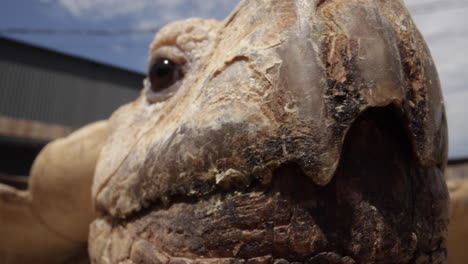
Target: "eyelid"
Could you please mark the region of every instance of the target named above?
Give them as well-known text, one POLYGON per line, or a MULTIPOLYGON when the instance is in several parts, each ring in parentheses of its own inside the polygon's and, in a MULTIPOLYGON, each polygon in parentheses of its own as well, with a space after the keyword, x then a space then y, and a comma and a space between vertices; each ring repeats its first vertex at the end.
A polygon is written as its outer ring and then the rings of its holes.
POLYGON ((144 80, 144 92, 147 99, 149 103, 155 103, 164 101, 172 96, 179 88, 181 84, 180 80, 175 83, 170 87, 166 89, 156 92, 151 89, 151 85, 147 77, 144 80))
POLYGON ((149 62, 149 66, 150 66, 157 60, 161 58, 166 58, 172 61, 182 67, 182 66, 186 64, 188 60, 184 53, 178 48, 174 46, 165 46, 159 48, 151 54, 149 62))

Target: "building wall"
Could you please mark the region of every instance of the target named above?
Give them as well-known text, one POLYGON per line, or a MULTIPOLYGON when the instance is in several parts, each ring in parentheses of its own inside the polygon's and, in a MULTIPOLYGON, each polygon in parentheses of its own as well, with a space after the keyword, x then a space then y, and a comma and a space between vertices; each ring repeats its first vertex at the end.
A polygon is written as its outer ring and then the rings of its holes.
POLYGON ((445 171, 445 175, 448 179, 453 180, 468 179, 468 159, 463 159, 461 160, 454 160, 450 161, 445 171))
POLYGON ((51 140, 65 136, 77 128, 94 121, 108 118, 112 112, 122 105, 135 99, 139 94, 144 76, 141 74, 97 63, 45 49, 14 41, 0 37, 0 182, 19 184, 25 189, 26 177, 17 176, 27 176, 34 159, 45 144, 51 140))
POLYGON ((142 85, 143 75, 69 56, 43 49, 0 38, 0 115, 19 119, 34 120, 54 124, 59 124, 69 127, 76 128, 93 121, 107 118, 117 108, 121 105, 131 101, 136 98, 142 85))

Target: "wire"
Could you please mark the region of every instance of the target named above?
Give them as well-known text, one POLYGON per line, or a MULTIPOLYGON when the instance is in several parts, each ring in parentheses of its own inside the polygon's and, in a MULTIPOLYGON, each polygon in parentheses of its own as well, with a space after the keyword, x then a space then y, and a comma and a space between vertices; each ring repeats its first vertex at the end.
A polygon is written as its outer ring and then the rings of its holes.
POLYGON ((159 31, 159 27, 140 29, 120 29, 116 30, 94 29, 64 29, 42 28, 36 28, 14 27, 7 28, 0 28, 0 34, 8 34, 37 35, 63 35, 86 36, 119 36, 137 34, 154 34, 159 31))

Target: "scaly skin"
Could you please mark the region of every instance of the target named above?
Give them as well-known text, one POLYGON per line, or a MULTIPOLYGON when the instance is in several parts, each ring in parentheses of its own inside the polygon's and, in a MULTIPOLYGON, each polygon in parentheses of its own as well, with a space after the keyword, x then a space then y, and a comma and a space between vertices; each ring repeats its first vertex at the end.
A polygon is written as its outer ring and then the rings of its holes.
MULTIPOLYGON (((437 74, 428 50, 401 1, 367 0, 290 0, 247 0, 242 2, 225 21, 191 19, 168 25, 159 32, 150 48, 150 58, 167 58, 182 65, 184 77, 178 84, 156 93, 146 87, 138 99, 116 111, 106 125, 106 137, 100 138, 102 149, 97 162, 91 194, 98 214, 91 226, 88 242, 91 263, 446 263, 447 228, 449 215, 448 194, 443 175, 447 157, 447 136, 445 114, 437 74)), ((85 231, 73 233, 64 223, 51 223, 48 227, 63 235, 81 239, 85 231)), ((7 247, 5 255, 14 263, 16 257, 32 256, 27 250, 21 253, 7 247)), ((58 263, 71 256, 68 248, 55 251, 58 263)), ((47 173, 38 174, 33 170, 32 179, 47 178, 47 173)), ((48 250, 45 259, 55 257, 48 250)), ((36 222, 33 215, 23 217, 36 222)), ((67 191, 56 196, 66 197, 67 191)))

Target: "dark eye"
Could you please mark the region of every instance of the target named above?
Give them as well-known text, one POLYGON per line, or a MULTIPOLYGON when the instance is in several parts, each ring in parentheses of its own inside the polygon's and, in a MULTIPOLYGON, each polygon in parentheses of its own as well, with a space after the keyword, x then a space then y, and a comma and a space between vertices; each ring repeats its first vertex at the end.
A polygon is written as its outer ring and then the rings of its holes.
POLYGON ((183 75, 182 70, 180 66, 174 62, 166 58, 161 58, 154 61, 150 66, 148 74, 149 80, 151 85, 151 89, 156 92, 163 90, 170 87, 179 80, 182 79, 183 75))

